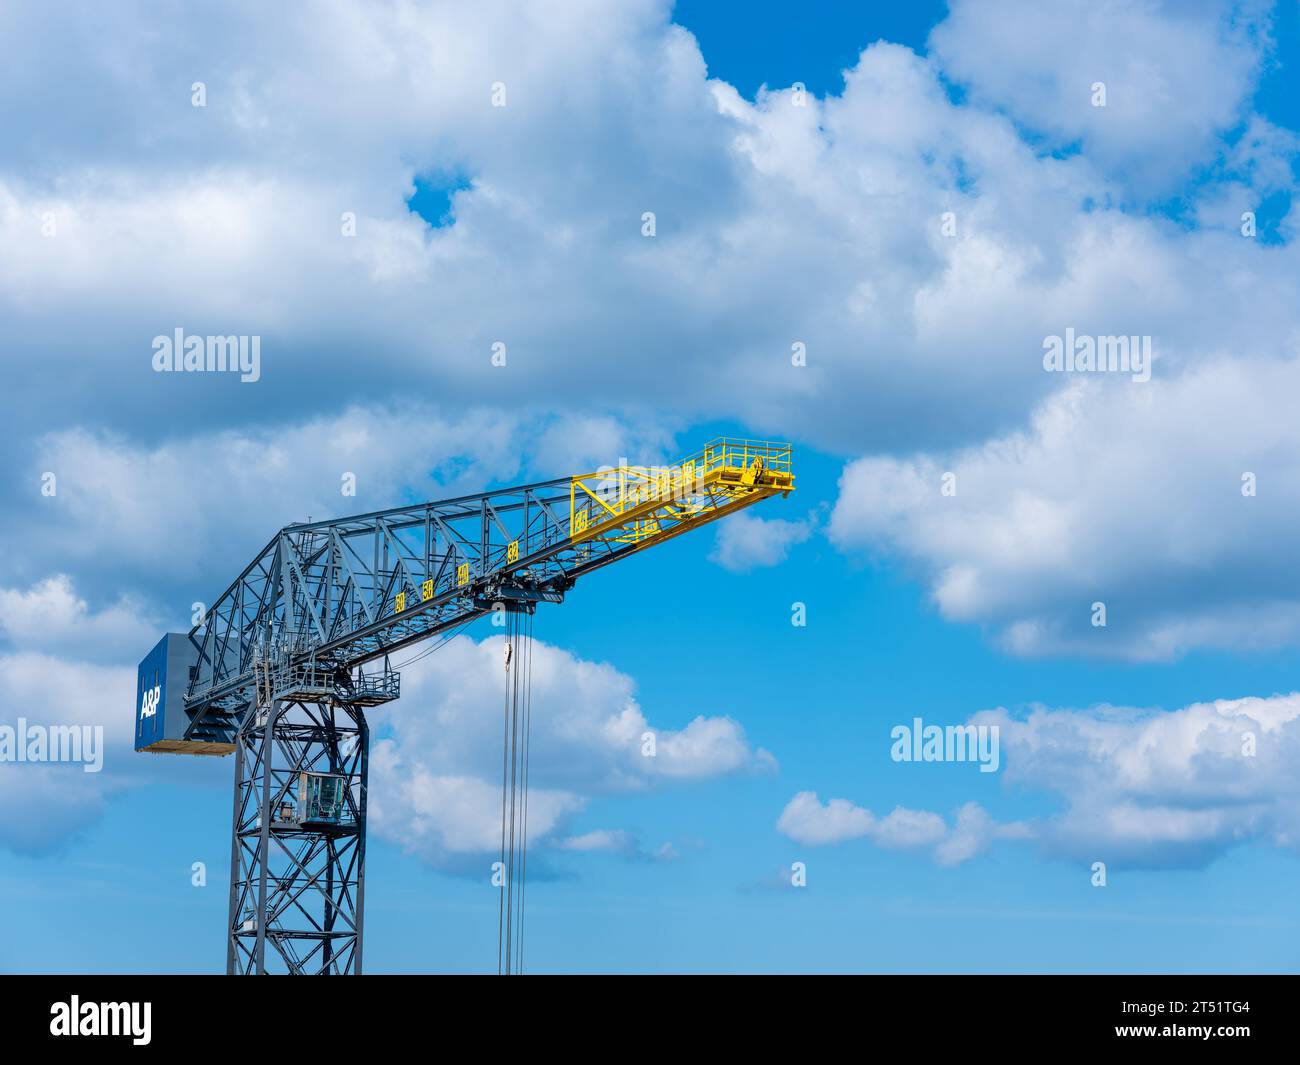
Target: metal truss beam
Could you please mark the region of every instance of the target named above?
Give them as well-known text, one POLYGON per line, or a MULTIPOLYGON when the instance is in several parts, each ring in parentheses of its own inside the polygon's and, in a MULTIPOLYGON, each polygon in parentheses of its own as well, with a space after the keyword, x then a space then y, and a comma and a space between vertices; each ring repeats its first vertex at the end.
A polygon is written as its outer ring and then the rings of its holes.
POLYGON ((794 488, 790 444, 723 439, 676 466, 615 468, 531 485, 332 520, 291 525, 278 532, 189 634, 199 656, 185 700, 191 721, 185 738, 229 741, 252 706, 256 669, 272 661, 280 668, 303 662, 343 672, 479 617, 503 600, 559 601, 580 576, 772 496, 788 494, 794 488))

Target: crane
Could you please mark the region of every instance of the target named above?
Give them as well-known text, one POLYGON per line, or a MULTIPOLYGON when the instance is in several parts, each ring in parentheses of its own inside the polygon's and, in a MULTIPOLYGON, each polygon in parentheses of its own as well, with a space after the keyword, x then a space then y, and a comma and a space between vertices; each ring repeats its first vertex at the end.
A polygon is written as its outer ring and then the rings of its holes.
MULTIPOLYGON (((200 756, 235 755, 226 971, 232 974, 361 974, 369 734, 366 711, 400 697, 400 677, 393 653, 432 640, 420 655, 434 651, 472 621, 493 612, 509 620, 506 667, 518 692, 530 650, 525 643, 538 603, 560 603, 581 576, 794 488, 791 444, 720 437, 675 466, 627 466, 331 520, 292 523, 276 533, 187 633, 167 633, 138 667, 135 750, 200 756)), ((508 818, 523 817, 510 833, 511 869, 526 845, 526 806, 515 806, 521 789, 526 801, 526 723, 519 720, 520 695, 516 693, 513 725, 507 680, 505 790, 512 792, 508 811, 503 801, 503 856, 508 818)))

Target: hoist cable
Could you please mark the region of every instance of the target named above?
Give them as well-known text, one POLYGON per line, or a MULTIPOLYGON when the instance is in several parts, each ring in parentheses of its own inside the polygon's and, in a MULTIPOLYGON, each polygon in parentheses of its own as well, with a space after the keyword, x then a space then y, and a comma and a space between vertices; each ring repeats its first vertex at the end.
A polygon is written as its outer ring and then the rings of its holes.
POLYGON ((517 942, 518 957, 516 971, 523 973, 523 937, 526 883, 526 862, 527 854, 531 728, 531 690, 533 647, 533 615, 526 615, 526 635, 524 641, 524 661, 522 666, 524 690, 524 733, 522 806, 521 861, 517 942))
POLYGON ((523 972, 523 928, 526 879, 527 830, 531 733, 532 619, 531 614, 511 612, 508 617, 504 652, 506 675, 503 717, 501 836, 499 869, 500 889, 498 920, 498 973, 507 974, 523 972))
POLYGON ((505 939, 506 900, 507 892, 505 877, 507 868, 506 853, 508 776, 510 719, 511 714, 510 659, 513 643, 514 615, 508 615, 505 651, 506 684, 504 697, 502 794, 501 817, 501 842, 498 874, 502 879, 499 888, 498 956, 498 975, 506 972, 505 939))
MULTIPOLYGON (((515 828, 516 815, 519 810, 519 662, 513 662, 510 699, 510 850, 508 854, 506 872, 506 972, 510 973, 515 955, 513 951, 513 937, 515 933, 515 855, 516 851, 515 828)), ((516 614, 512 646, 519 646, 519 621, 516 614)))

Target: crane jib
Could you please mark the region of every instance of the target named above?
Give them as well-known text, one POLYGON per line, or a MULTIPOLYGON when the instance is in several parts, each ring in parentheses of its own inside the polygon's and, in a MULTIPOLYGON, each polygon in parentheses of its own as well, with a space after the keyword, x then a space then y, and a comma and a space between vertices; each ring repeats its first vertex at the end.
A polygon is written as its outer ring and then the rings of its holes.
POLYGON ((794 491, 791 444, 721 437, 677 464, 661 466, 613 466, 573 477, 339 519, 289 525, 277 533, 188 634, 169 634, 141 666, 141 692, 137 707, 137 749, 201 754, 228 753, 241 720, 255 702, 256 684, 282 690, 306 670, 323 690, 376 700, 397 690, 397 681, 385 674, 387 654, 458 628, 494 609, 533 610, 538 602, 559 602, 580 576, 768 498, 794 491), (160 688, 159 708, 140 726, 144 694, 160 688), (165 658, 167 685, 151 683, 160 658, 165 658))

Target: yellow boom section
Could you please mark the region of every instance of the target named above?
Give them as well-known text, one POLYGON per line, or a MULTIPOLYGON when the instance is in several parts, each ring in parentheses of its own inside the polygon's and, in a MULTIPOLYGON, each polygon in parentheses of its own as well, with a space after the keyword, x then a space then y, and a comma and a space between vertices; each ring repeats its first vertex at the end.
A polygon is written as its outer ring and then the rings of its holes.
POLYGON ((788 495, 794 488, 791 445, 786 443, 719 437, 701 451, 674 466, 650 467, 621 466, 571 478, 569 529, 573 544, 597 541, 634 544, 638 550, 670 538, 775 495, 788 495))

